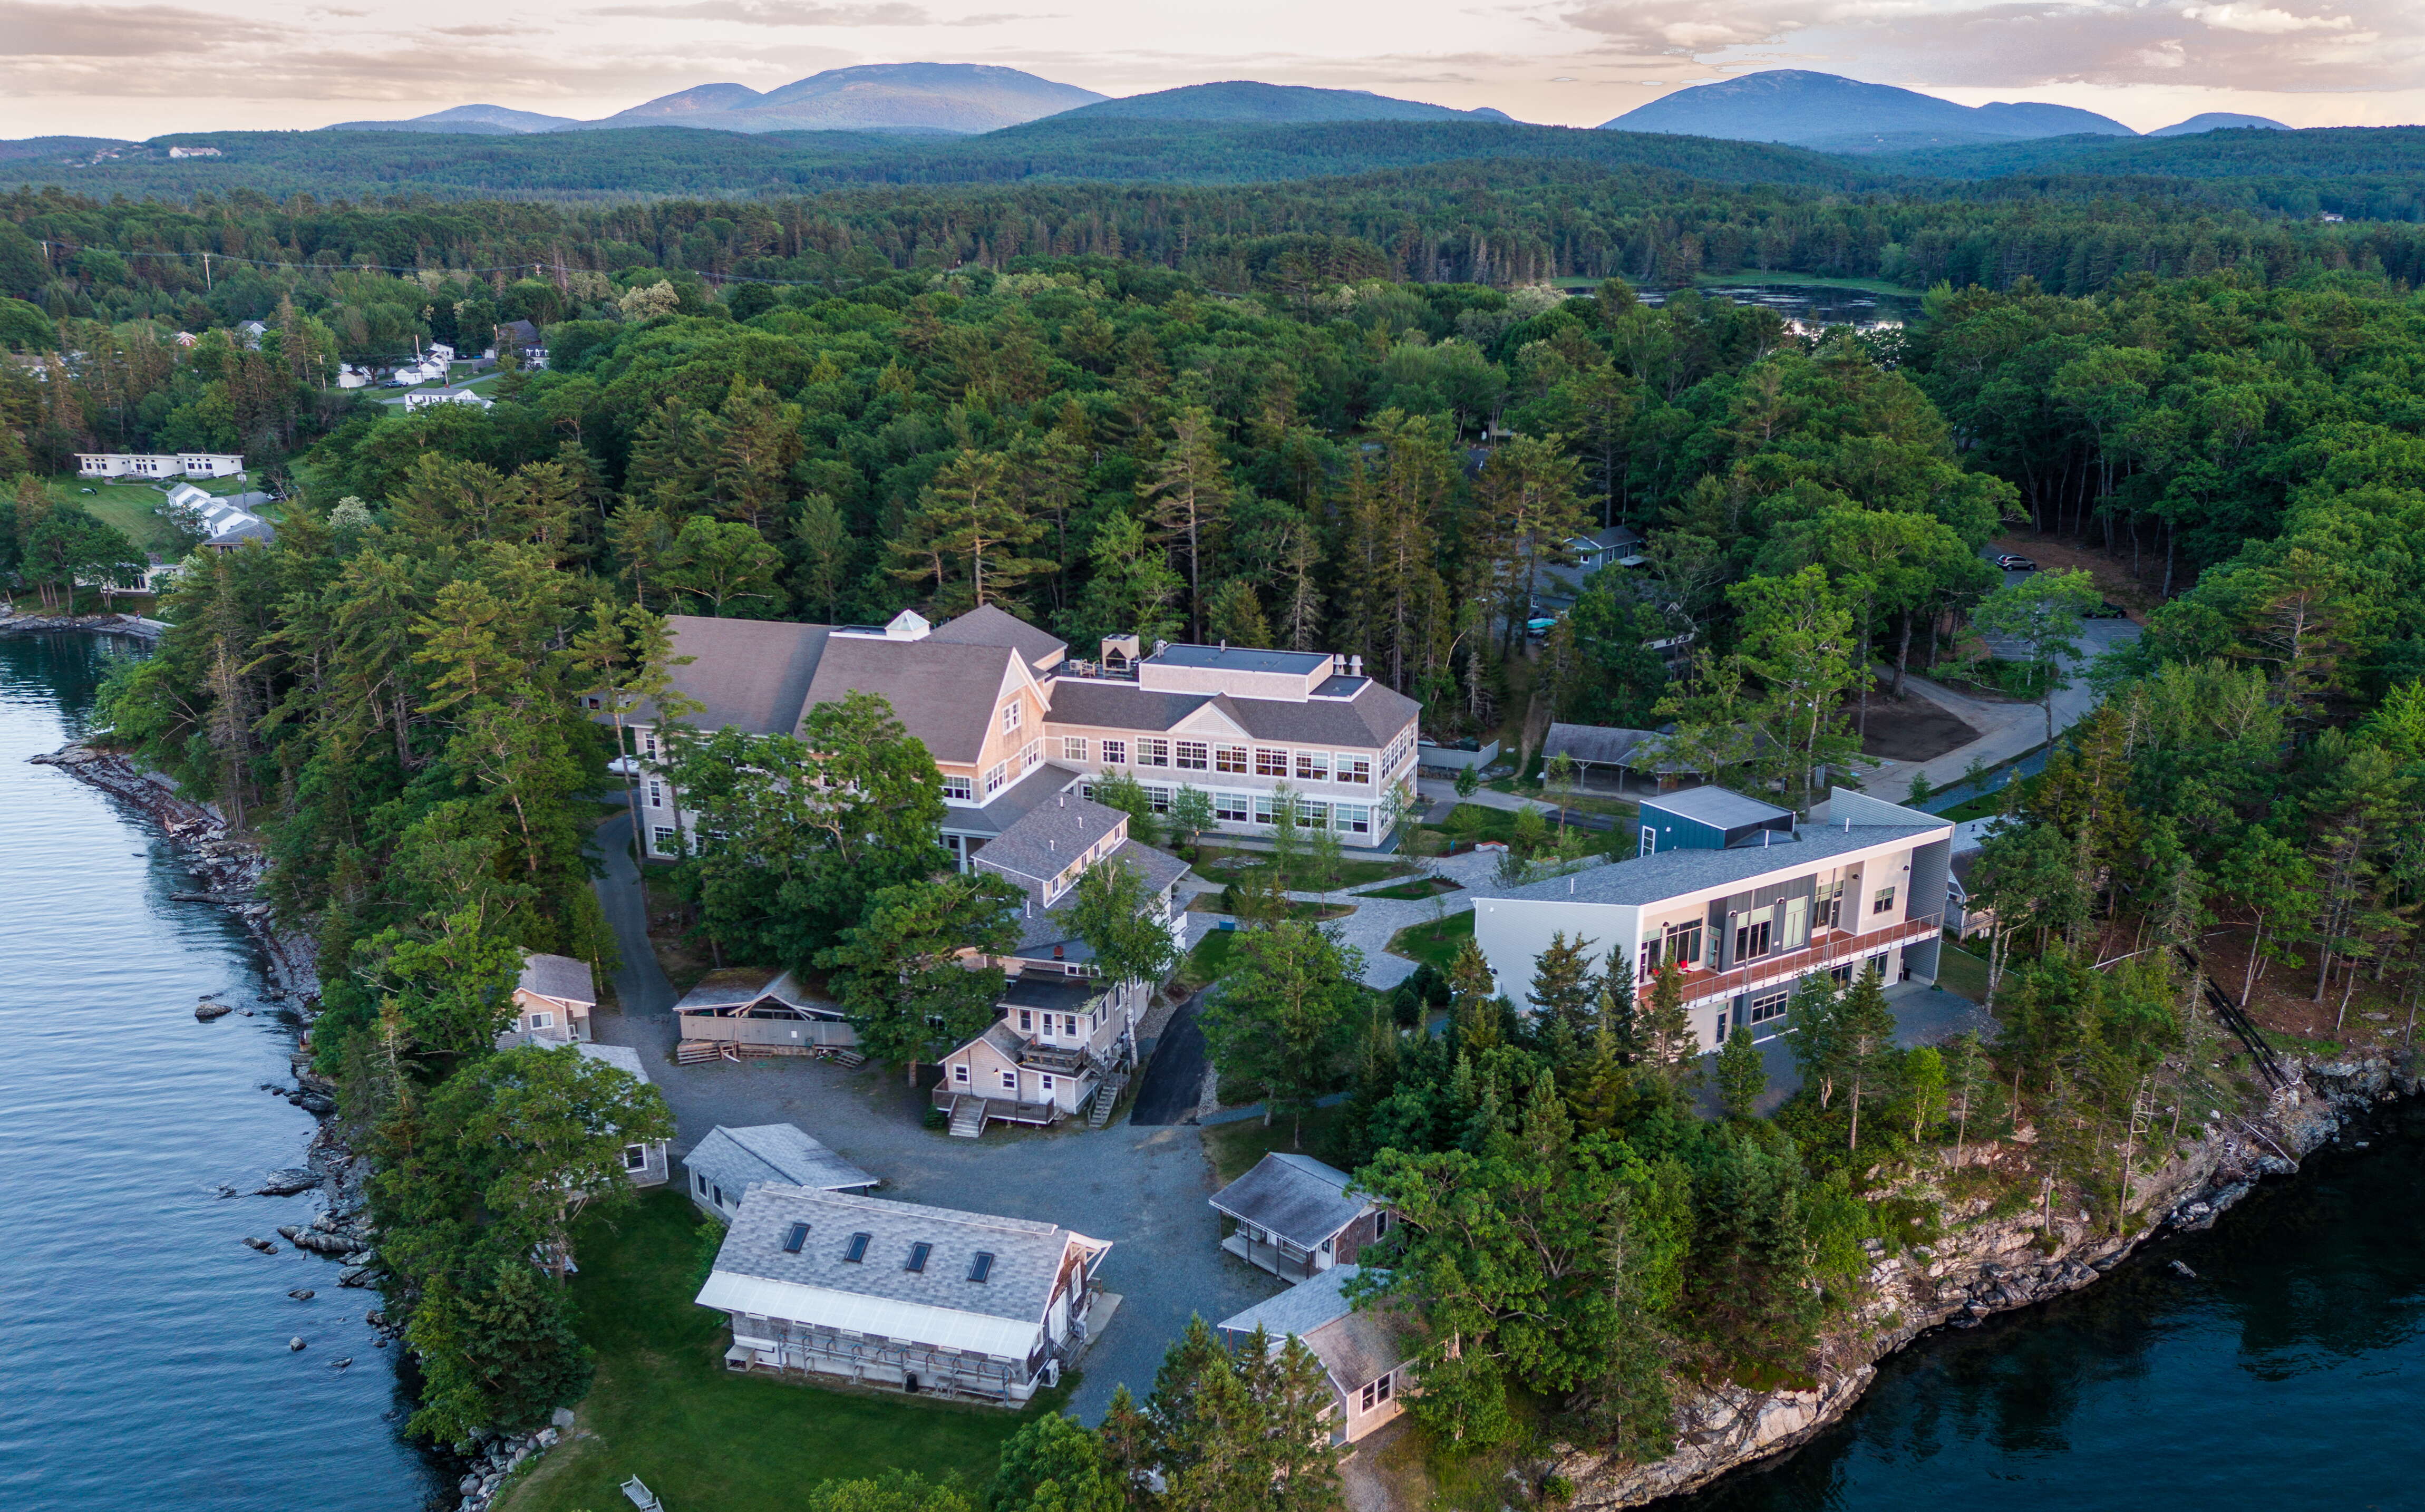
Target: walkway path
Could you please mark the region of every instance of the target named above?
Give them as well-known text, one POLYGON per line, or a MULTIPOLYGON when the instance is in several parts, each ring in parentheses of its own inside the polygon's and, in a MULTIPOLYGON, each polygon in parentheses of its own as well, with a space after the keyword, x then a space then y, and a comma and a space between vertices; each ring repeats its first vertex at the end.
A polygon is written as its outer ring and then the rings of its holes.
POLYGON ((1104 1269, 1104 1286, 1124 1298, 1117 1314, 1086 1359, 1070 1408, 1090 1422, 1099 1419, 1120 1381, 1143 1397, 1165 1351, 1196 1312, 1216 1322, 1282 1290, 1281 1282, 1219 1251, 1220 1222, 1206 1201, 1215 1183, 1196 1127, 1116 1124, 1094 1133, 1073 1123, 1053 1131, 992 1131, 980 1140, 956 1139, 922 1126, 926 1099, 875 1062, 851 1072, 830 1063, 789 1058, 681 1066, 672 1063, 674 997, 647 940, 625 818, 618 817, 596 831, 607 872, 595 886, 625 961, 614 977, 619 1006, 593 1020, 598 1040, 634 1047, 677 1117, 676 1164, 714 1126, 790 1122, 885 1180, 880 1197, 1059 1223, 1115 1245, 1104 1269))
MULTIPOLYGON (((1924 762, 1884 762, 1865 771, 1862 783, 1870 793, 1894 802, 1907 794, 1912 775, 1924 772, 1932 787, 1942 789, 1956 784, 1973 760, 1990 768, 2046 745, 2046 713, 2037 703, 1991 700, 1959 692, 1917 675, 1906 675, 1906 690, 1955 715, 1981 733, 1967 745, 1924 762)), ((2134 622, 2118 620, 2091 620, 2082 632, 2082 656, 2066 664, 2072 684, 2056 694, 2052 704, 2058 734, 2088 716, 2103 700, 2084 681, 2085 667, 2106 651, 2137 639, 2142 630, 2134 622)))

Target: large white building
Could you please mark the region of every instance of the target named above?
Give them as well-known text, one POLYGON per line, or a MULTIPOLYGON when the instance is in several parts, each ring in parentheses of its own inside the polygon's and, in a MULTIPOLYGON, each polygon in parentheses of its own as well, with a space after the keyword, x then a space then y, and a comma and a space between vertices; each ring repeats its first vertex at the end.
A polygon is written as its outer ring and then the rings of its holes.
MULTIPOLYGON (((1412 788, 1419 704, 1365 674, 1358 659, 1311 652, 1165 643, 1144 654, 1132 640, 1104 642, 1100 660, 1071 659, 1066 642, 991 605, 937 626, 906 610, 884 627, 847 627, 672 616, 674 686, 703 708, 687 721, 694 729, 797 734, 808 710, 857 691, 880 695, 938 763, 947 811, 941 839, 962 866, 1033 810, 1065 793, 1091 794, 1094 779, 1115 773, 1135 778, 1157 811, 1166 812, 1182 786, 1207 793, 1219 832, 1269 833, 1284 789, 1294 797, 1297 828, 1330 827, 1346 846, 1375 846, 1387 837, 1389 810, 1412 788)), ((672 858, 694 821, 665 776, 651 768, 643 789, 648 855, 672 858)), ((633 714, 644 767, 660 755, 650 710, 633 714)))
POLYGON ((243 455, 185 452, 173 454, 77 454, 79 476, 89 478, 108 478, 128 476, 156 481, 175 477, 217 477, 240 475, 246 467, 243 455))
POLYGON ((1596 957, 1614 950, 1633 962, 1644 1006, 1659 969, 1671 962, 1681 969, 1685 1006, 1704 1050, 1741 1029, 1765 1039, 1785 1027, 1787 1004, 1798 980, 1823 971, 1847 982, 1874 963, 1887 982, 1935 980, 1954 828, 1951 820, 1835 788, 1821 818, 1797 824, 1791 812, 1722 789, 1703 788, 1643 802, 1637 857, 1479 897, 1475 904, 1475 937, 1503 996, 1527 1006, 1537 957, 1558 934, 1588 941, 1596 957))

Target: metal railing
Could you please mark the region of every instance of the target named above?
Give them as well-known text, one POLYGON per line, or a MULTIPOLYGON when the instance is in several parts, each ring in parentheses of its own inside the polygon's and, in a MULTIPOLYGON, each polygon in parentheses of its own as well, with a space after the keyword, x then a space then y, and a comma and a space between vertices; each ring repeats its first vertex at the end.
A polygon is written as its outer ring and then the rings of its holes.
MULTIPOLYGON (((1685 1005, 1733 996, 1761 987, 1789 983, 1812 973, 1849 961, 1881 949, 1936 937, 1942 931, 1942 912, 1907 919, 1877 930, 1856 934, 1839 931, 1805 947, 1772 955, 1717 973, 1687 973, 1682 981, 1685 1005)), ((1647 1007, 1657 988, 1655 981, 1638 989, 1639 1005, 1647 1007)))

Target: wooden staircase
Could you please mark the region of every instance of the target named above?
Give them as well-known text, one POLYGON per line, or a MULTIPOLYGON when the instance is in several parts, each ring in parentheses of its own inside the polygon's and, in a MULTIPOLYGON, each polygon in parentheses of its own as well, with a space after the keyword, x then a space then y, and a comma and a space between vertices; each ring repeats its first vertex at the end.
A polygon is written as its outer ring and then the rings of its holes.
POLYGON ((718 1059, 737 1061, 739 1057, 733 1047, 705 1040, 688 1040, 678 1042, 674 1059, 678 1065, 696 1065, 718 1059))
POLYGON ((986 1105, 983 1098, 971 1096, 955 1098, 950 1113, 949 1133, 953 1137, 976 1138, 981 1137, 986 1122, 986 1105))
POLYGON ((846 1070, 856 1070, 866 1063, 866 1057, 864 1054, 853 1048, 840 1047, 833 1052, 830 1057, 833 1061, 846 1070))
POLYGON ((1091 1100, 1088 1115, 1088 1128, 1100 1131, 1110 1121, 1129 1079, 1125 1072, 1113 1072, 1100 1084, 1091 1100))

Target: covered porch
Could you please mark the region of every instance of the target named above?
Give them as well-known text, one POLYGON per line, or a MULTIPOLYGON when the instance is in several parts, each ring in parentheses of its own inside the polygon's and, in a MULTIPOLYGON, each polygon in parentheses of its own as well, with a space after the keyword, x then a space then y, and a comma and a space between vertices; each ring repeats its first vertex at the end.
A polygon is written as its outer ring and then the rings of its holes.
POLYGON ((1310 1254, 1290 1243, 1242 1226, 1221 1241, 1221 1248, 1249 1264, 1293 1281, 1304 1281, 1326 1267, 1325 1258, 1310 1254))

